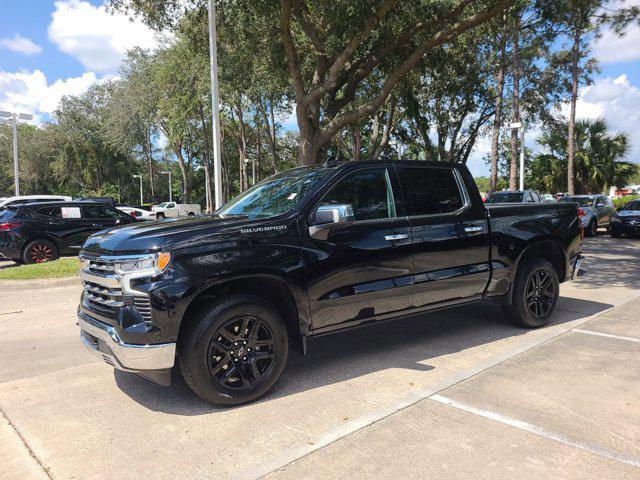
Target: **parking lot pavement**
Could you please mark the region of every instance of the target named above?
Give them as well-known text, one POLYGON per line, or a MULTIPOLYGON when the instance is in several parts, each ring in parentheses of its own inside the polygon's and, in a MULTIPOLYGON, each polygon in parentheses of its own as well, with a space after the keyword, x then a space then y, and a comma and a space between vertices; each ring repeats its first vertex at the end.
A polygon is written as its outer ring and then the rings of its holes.
POLYGON ((307 357, 295 354, 275 390, 260 402, 232 409, 217 409, 195 398, 176 375, 174 387, 157 387, 133 376, 114 371, 82 350, 74 318, 80 287, 70 286, 5 291, 0 285, 0 404, 6 425, 0 429, 0 445, 16 454, 1 452, 0 457, 22 458, 14 467, 0 469, 0 478, 33 478, 24 473, 28 467, 54 478, 213 478, 257 478, 263 474, 281 478, 384 478, 467 477, 494 478, 587 477, 640 478, 638 465, 640 436, 639 343, 600 334, 637 337, 639 302, 627 303, 637 295, 640 282, 640 242, 597 237, 586 242, 588 275, 562 287, 562 297, 551 326, 529 332, 509 325, 496 305, 476 305, 313 340, 307 357))

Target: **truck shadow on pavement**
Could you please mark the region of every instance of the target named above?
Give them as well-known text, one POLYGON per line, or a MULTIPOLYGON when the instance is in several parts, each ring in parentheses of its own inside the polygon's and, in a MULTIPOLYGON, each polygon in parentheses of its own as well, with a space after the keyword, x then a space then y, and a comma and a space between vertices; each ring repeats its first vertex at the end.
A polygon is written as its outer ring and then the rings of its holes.
MULTIPOLYGON (((306 357, 291 351, 288 364, 282 376, 270 393, 254 404, 271 401, 275 399, 345 381, 383 370, 394 369, 407 369, 423 372, 434 370, 434 366, 429 364, 429 360, 500 340, 525 334, 528 330, 511 325, 498 305, 485 302, 383 323, 310 340, 306 357)), ((199 399, 185 384, 176 368, 174 368, 171 387, 163 387, 155 385, 134 375, 116 370, 114 374, 118 387, 135 401, 151 410, 177 415, 193 416, 227 411, 228 409, 213 406, 199 399)), ((587 300, 569 299, 574 310, 557 310, 548 328, 597 313, 611 307, 611 305, 587 300)))

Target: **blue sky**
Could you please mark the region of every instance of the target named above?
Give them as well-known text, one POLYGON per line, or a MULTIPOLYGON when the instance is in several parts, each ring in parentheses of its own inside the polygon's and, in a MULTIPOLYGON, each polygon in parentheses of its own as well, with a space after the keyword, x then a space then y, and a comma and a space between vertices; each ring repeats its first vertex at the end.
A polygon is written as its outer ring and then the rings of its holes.
MULTIPOLYGON (((40 119, 48 119, 63 95, 83 93, 94 82, 117 75, 119 65, 127 50, 135 46, 154 47, 160 40, 140 22, 132 23, 122 15, 112 16, 105 11, 102 0, 2 0, 0 23, 0 110, 17 110, 35 114, 40 119)), ((640 164, 640 27, 634 25, 622 39, 608 31, 592 45, 593 52, 600 62, 602 70, 595 78, 592 86, 581 88, 577 116, 584 118, 605 117, 613 131, 623 130, 631 136, 632 150, 628 159, 640 164)), ((487 167, 482 160, 489 147, 488 138, 482 138, 468 164, 475 175, 487 174, 487 167)), ((625 5, 640 5, 640 0, 615 0, 608 6, 625 5)), ((527 145, 535 147, 536 130, 529 132, 527 145)), ((290 127, 294 126, 293 118, 282 120, 290 127)))

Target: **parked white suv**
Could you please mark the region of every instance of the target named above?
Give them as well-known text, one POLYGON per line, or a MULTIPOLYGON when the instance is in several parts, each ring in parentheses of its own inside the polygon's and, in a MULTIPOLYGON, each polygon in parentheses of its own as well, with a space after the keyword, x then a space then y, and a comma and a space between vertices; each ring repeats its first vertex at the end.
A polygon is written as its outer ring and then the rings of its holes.
POLYGON ((179 204, 175 202, 164 202, 152 208, 152 213, 154 213, 157 219, 174 218, 184 216, 194 216, 201 213, 201 208, 199 204, 179 204))
POLYGON ((54 195, 29 195, 27 196, 16 196, 8 197, 0 199, 0 208, 4 207, 8 205, 13 205, 30 203, 41 202, 64 201, 71 201, 72 197, 68 196, 54 195))

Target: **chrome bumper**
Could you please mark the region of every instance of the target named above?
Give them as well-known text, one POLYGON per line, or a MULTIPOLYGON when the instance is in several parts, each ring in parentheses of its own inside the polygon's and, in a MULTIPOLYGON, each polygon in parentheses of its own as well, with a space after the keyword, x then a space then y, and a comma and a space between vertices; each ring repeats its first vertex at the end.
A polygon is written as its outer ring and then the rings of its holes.
POLYGON ((122 341, 114 328, 80 313, 78 317, 81 330, 81 338, 84 345, 92 352, 119 370, 127 371, 154 370, 167 369, 173 367, 175 360, 176 343, 152 344, 147 345, 129 344, 122 341))

